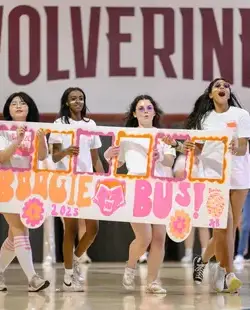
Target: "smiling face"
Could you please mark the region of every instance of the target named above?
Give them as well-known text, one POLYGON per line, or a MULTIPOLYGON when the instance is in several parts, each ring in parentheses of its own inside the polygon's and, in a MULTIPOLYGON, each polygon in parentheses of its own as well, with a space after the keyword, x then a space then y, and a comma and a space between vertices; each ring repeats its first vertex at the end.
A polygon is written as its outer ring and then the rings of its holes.
POLYGON ((29 112, 29 108, 27 103, 20 97, 16 96, 18 97, 14 97, 10 104, 9 109, 10 115, 13 121, 18 121, 22 122, 26 121, 27 116, 29 112))
POLYGON ((78 114, 82 111, 85 104, 84 100, 84 96, 82 92, 78 90, 75 90, 71 92, 70 93, 68 96, 68 105, 73 115, 74 114, 78 114))
POLYGON ((152 127, 153 121, 153 119, 155 115, 155 110, 153 105, 150 100, 146 99, 142 100, 141 100, 137 103, 136 108, 134 112, 134 117, 136 117, 138 121, 139 127, 152 127))
POLYGON ((214 83, 211 91, 209 95, 210 99, 212 99, 215 105, 224 106, 228 105, 228 101, 230 97, 231 92, 229 83, 223 80, 219 80, 214 83))

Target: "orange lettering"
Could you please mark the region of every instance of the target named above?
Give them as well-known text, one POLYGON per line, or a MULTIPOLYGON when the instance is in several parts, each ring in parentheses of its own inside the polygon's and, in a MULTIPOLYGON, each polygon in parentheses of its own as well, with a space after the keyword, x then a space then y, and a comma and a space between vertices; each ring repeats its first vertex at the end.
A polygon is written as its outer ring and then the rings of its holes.
POLYGON ((75 203, 75 198, 74 200, 75 193, 75 189, 76 177, 77 177, 76 175, 72 175, 71 179, 72 177, 71 188, 70 195, 68 203, 68 205, 73 206, 75 203))
POLYGON ((33 190, 33 194, 41 195, 40 196, 44 198, 42 199, 47 199, 48 194, 48 190, 47 188, 49 173, 47 172, 39 172, 35 173, 35 182, 33 190))
POLYGON ((67 194, 65 186, 66 180, 64 179, 60 179, 61 183, 61 185, 59 186, 57 185, 58 179, 62 177, 64 175, 61 175, 53 174, 50 181, 49 188, 49 194, 50 200, 54 203, 62 203, 66 200, 67 194))
POLYGON ((79 180, 78 191, 78 195, 76 205, 79 207, 89 207, 91 204, 91 199, 88 195, 88 197, 84 197, 84 194, 87 193, 88 193, 88 188, 86 187, 86 183, 91 183, 93 179, 91 176, 80 176, 79 180))
POLYGON ((28 198, 31 194, 31 187, 30 182, 31 172, 29 171, 25 171, 27 172, 17 172, 17 177, 18 183, 16 191, 16 197, 19 201, 23 201, 28 198))
POLYGON ((1 171, 0 174, 0 202, 7 202, 11 200, 13 198, 14 192, 13 188, 11 186, 14 180, 14 174, 12 171, 8 170, 9 171, 1 171))

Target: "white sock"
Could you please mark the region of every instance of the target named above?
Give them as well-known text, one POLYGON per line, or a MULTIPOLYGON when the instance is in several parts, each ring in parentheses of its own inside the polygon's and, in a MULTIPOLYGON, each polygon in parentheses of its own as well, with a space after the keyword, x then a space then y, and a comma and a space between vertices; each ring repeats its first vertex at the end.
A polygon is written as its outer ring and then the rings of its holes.
POLYGON ((186 248, 185 251, 185 256, 187 256, 188 257, 193 255, 193 252, 192 248, 186 248))
POLYGON ((73 273, 73 269, 65 269, 64 280, 65 283, 70 284, 72 280, 73 273))
POLYGON ((73 260, 78 261, 79 262, 81 258, 82 257, 77 257, 74 253, 73 255, 73 260))
POLYGON ((32 253, 29 237, 30 236, 15 236, 14 238, 14 242, 15 252, 19 262, 24 272, 27 277, 29 282, 31 281, 32 277, 36 274, 34 268, 33 262, 32 253))
POLYGON ((70 276, 74 275, 73 274, 73 269, 65 269, 65 275, 70 276))
POLYGON ((2 245, 0 252, 0 272, 2 272, 3 273, 16 256, 14 248, 14 243, 8 238, 7 237, 2 245))

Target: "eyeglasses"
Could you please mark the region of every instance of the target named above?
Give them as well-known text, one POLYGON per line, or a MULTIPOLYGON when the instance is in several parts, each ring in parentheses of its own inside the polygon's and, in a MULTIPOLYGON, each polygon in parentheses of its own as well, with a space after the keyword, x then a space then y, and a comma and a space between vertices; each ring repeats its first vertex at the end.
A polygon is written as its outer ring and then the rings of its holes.
POLYGON ((70 104, 83 103, 84 103, 84 100, 82 99, 72 99, 74 100, 70 100, 69 103, 70 104))
POLYGON ((218 82, 216 83, 215 83, 214 87, 217 88, 223 87, 226 88, 230 88, 230 84, 226 82, 222 83, 224 82, 218 82))
POLYGON ((19 102, 20 101, 14 101, 12 102, 11 102, 10 106, 15 107, 19 107, 20 105, 20 107, 28 105, 27 104, 27 103, 23 101, 19 102))
POLYGON ((140 112, 145 112, 146 111, 150 112, 154 110, 154 107, 151 105, 150 105, 146 107, 146 110, 144 106, 140 106, 137 110, 140 112))

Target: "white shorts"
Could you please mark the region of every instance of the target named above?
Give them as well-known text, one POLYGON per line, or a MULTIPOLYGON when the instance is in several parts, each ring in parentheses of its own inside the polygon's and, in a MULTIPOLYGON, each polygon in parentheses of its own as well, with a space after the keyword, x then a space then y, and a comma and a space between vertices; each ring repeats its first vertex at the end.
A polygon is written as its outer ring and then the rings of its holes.
POLYGON ((238 190, 250 189, 250 171, 247 171, 246 169, 245 173, 240 172, 236 173, 232 173, 230 183, 230 189, 240 189, 238 190), (249 178, 246 178, 246 174, 249 174, 249 178))

